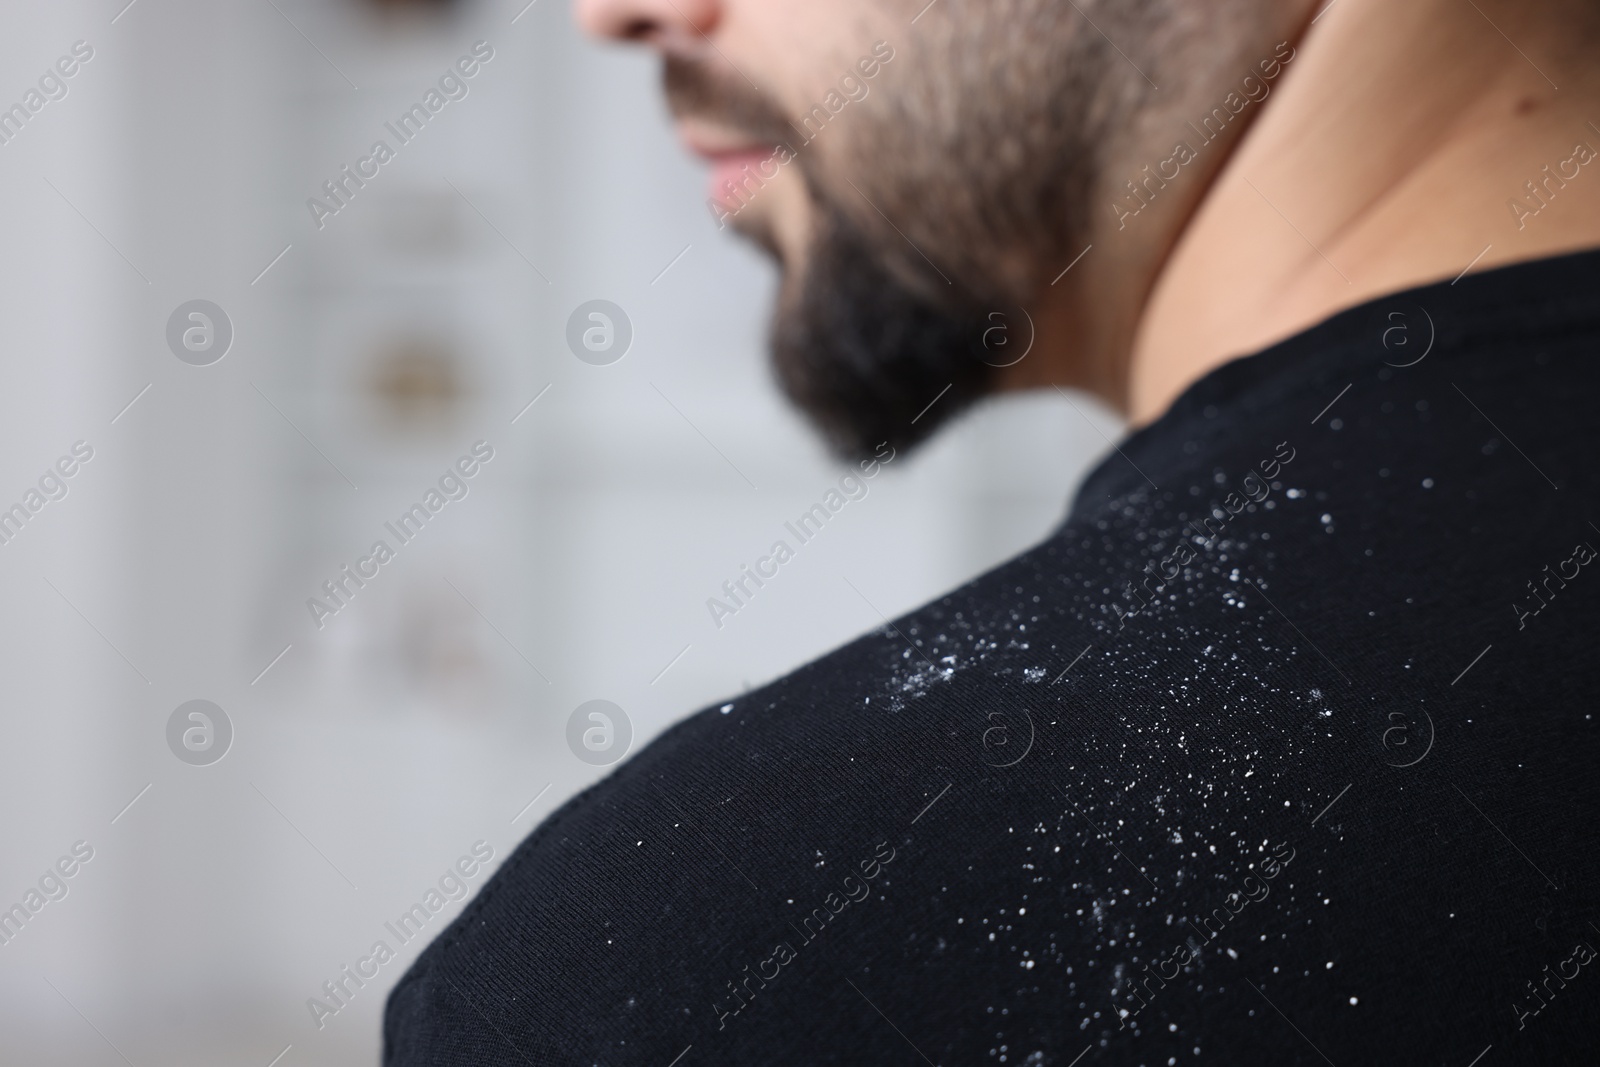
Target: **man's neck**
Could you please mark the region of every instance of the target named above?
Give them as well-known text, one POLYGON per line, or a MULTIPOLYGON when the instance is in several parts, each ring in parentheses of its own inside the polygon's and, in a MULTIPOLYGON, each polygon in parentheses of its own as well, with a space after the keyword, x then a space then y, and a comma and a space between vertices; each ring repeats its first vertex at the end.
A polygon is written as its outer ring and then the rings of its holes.
POLYGON ((1308 29, 1292 67, 1203 197, 1162 268, 1136 328, 1127 365, 1125 409, 1135 426, 1154 420, 1193 382, 1221 364, 1306 329, 1341 309, 1408 287, 1491 267, 1600 245, 1600 77, 1595 36, 1575 37, 1572 16, 1550 4, 1488 0, 1338 0, 1308 29))

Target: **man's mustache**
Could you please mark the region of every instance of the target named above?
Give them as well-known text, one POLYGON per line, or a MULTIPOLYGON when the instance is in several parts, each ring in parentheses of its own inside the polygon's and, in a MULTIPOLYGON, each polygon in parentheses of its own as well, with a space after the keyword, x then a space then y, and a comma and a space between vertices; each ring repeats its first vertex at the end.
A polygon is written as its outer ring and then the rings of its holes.
POLYGON ((663 64, 663 88, 669 108, 675 118, 704 120, 735 130, 760 143, 778 144, 790 142, 796 135, 795 129, 775 101, 740 76, 716 70, 701 61, 668 55, 663 64))

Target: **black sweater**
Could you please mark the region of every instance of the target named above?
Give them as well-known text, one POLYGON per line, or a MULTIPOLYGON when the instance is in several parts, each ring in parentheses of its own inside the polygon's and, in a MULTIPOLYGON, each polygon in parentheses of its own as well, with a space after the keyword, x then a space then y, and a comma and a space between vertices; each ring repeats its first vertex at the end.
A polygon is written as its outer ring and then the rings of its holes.
POLYGON ((1593 1062, 1600 1043, 1600 723, 1596 723, 1600 424, 1600 252, 1481 273, 1378 300, 1207 376, 1089 475, 1067 520, 1043 544, 950 594, 764 688, 686 719, 540 825, 406 975, 387 1003, 386 1065, 1030 1064, 1498 1065, 1593 1062))

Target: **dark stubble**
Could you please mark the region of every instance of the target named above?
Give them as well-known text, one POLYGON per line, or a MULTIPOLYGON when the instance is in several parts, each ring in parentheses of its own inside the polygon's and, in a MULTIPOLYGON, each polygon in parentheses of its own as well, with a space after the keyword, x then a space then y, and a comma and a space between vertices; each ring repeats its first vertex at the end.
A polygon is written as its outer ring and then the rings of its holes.
MULTIPOLYGON (((997 366, 1008 362, 1029 331, 1019 309, 1078 250, 1087 227, 1088 196, 1111 125, 1125 122, 1144 97, 1140 77, 1067 5, 1054 0, 946 0, 898 49, 897 66, 886 67, 868 97, 837 117, 820 137, 835 139, 825 156, 798 131, 778 103, 739 77, 697 61, 669 57, 663 75, 673 113, 713 120, 763 142, 791 146, 814 213, 810 242, 799 266, 787 264, 771 334, 774 369, 783 389, 841 457, 866 457, 883 442, 910 449, 994 387, 997 366)), ((777 257, 778 243, 745 215, 733 224, 777 257)), ((1118 0, 1132 22, 1169 0, 1118 0)))

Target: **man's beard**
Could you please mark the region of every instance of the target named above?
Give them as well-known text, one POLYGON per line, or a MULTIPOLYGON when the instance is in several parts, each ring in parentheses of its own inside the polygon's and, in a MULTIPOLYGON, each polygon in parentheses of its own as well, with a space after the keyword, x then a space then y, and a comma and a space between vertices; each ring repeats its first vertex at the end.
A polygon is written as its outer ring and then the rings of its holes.
MULTIPOLYGON (((779 383, 842 457, 866 456, 884 441, 899 449, 914 445, 993 388, 1000 367, 1032 336, 1019 309, 1083 248, 1090 188, 1103 169, 1106 142, 1144 100, 1144 82, 1071 7, 1054 0, 949 0, 927 17, 898 67, 887 67, 870 95, 843 112, 823 134, 833 140, 826 157, 789 121, 781 107, 741 78, 695 61, 668 58, 664 73, 666 95, 675 115, 710 119, 765 143, 799 145, 794 162, 811 200, 813 223, 798 275, 786 278, 773 327, 773 358, 779 383)), ((1128 21, 1137 21, 1172 0, 1121 0, 1128 21)), ((780 249, 771 233, 737 219, 735 224, 777 257, 780 249)))
POLYGON ((884 443, 901 452, 921 442, 947 420, 989 392, 995 370, 985 359, 984 334, 991 324, 951 303, 941 307, 926 299, 880 263, 862 232, 840 210, 818 203, 816 228, 802 276, 786 286, 773 321, 772 348, 775 372, 787 396, 810 417, 837 456, 849 459, 866 459, 884 443))

